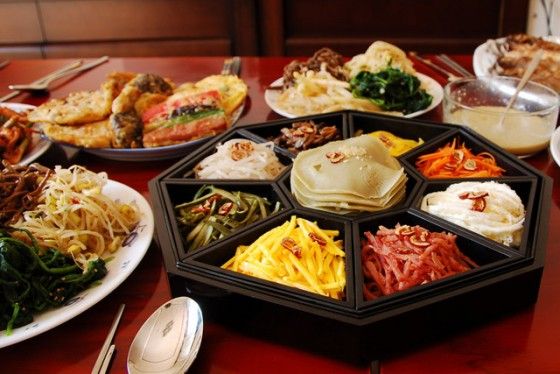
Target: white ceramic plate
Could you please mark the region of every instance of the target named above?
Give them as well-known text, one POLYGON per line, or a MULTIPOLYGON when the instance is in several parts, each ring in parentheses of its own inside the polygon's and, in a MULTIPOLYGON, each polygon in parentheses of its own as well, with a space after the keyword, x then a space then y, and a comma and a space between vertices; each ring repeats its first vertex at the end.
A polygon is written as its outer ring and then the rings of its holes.
MULTIPOLYGON (((213 137, 209 136, 179 144, 166 146, 146 148, 85 148, 73 146, 65 143, 63 145, 72 148, 107 159, 122 161, 150 161, 172 159, 185 156, 213 137)), ((244 103, 232 114, 232 126, 237 122, 244 110, 244 103)))
POLYGON ((551 138, 549 148, 552 156, 557 165, 560 167, 560 127, 558 127, 554 132, 551 138))
MULTIPOLYGON (((33 134, 32 139, 32 145, 30 149, 23 157, 18 164, 19 165, 24 166, 29 164, 35 160, 47 151, 51 145, 51 142, 47 139, 43 138, 38 134, 33 134)), ((0 106, 8 108, 19 113, 35 109, 35 106, 26 104, 18 103, 1 103, 0 106)))
POLYGON ((14 329, 11 335, 6 336, 4 331, 0 331, 0 348, 20 342, 47 331, 67 321, 85 311, 109 294, 117 287, 133 272, 144 256, 152 241, 154 229, 154 222, 153 213, 150 206, 144 197, 132 188, 118 182, 109 180, 103 190, 104 194, 115 200, 126 202, 135 202, 142 215, 140 222, 125 246, 121 248, 112 255, 112 259, 107 264, 108 272, 99 285, 84 291, 69 301, 67 305, 55 309, 51 309, 35 316, 33 323, 14 329))
MULTIPOLYGON (((420 80, 428 93, 433 97, 431 105, 425 109, 403 116, 409 118, 416 117, 433 109, 440 104, 443 98, 443 88, 439 83, 430 77, 420 73, 416 73, 416 75, 420 80)), ((265 90, 265 101, 272 110, 278 114, 288 118, 294 118, 300 116, 286 111, 279 107, 277 103, 278 98, 282 90, 270 89, 265 90)), ((274 87, 278 86, 281 87, 283 83, 283 78, 280 78, 272 82, 270 86, 274 87)), ((306 115, 318 114, 320 113, 306 113, 306 115)), ((379 113, 384 114, 384 111, 375 113, 379 113)))
MULTIPOLYGON (((500 38, 496 39, 490 39, 476 48, 473 55, 473 69, 477 77, 478 76, 496 75, 493 68, 499 55, 499 52, 496 47, 496 44, 500 44, 505 42, 506 38, 500 38)), ((560 36, 546 36, 542 39, 560 44, 560 36)))

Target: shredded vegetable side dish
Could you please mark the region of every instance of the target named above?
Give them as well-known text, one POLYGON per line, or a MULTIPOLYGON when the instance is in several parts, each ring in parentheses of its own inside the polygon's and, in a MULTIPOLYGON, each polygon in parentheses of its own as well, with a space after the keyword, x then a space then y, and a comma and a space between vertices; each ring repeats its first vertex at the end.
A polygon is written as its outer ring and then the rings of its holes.
POLYGON ((0 107, 0 158, 11 164, 16 164, 21 161, 24 155, 32 146, 32 137, 33 131, 29 122, 26 114, 19 113, 5 107, 0 107))
POLYGON ((6 335, 10 335, 13 329, 31 323, 34 315, 49 308, 62 306, 77 294, 93 285, 107 274, 104 260, 99 258, 88 262, 84 270, 79 267, 70 256, 66 256, 57 249, 51 248, 46 251, 40 249, 35 239, 29 232, 21 232, 32 244, 30 245, 13 237, 8 232, 1 230, 0 235, 0 283, 2 292, 0 292, 0 330, 5 330, 6 335))
POLYGON ((195 174, 198 179, 256 179, 263 180, 274 179, 284 168, 274 152, 274 142, 258 143, 245 139, 232 139, 216 147, 216 152, 203 160, 195 167, 195 174))
POLYGON ((37 204, 42 192, 43 188, 52 172, 52 170, 38 164, 33 164, 29 166, 13 166, 4 162, 4 168, 0 173, 0 225, 8 225, 17 221, 21 216, 24 211, 34 209, 37 204))
POLYGON ((336 79, 327 71, 322 67, 320 71, 308 71, 304 73, 294 73, 296 84, 282 92, 278 98, 278 106, 285 111, 299 116, 306 115, 313 113, 324 113, 347 109, 374 112, 378 112, 382 109, 370 100, 363 98, 355 98, 350 89, 350 83, 336 79))
POLYGON ((460 251, 456 244, 456 235, 443 232, 431 232, 420 226, 397 225, 392 229, 381 226, 375 234, 365 232, 365 239, 362 244, 362 266, 364 277, 364 295, 367 300, 371 300, 416 286, 464 272, 479 266, 460 251))
POLYGON ((102 193, 103 186, 107 183, 107 173, 94 173, 76 164, 67 169, 56 167, 51 177, 47 180, 37 206, 32 210, 25 211, 17 222, 12 226, 30 231, 36 238, 40 246, 58 248, 65 254, 72 256, 76 262, 84 266, 88 260, 93 260, 102 256, 105 252, 109 253, 118 250, 127 236, 134 229, 140 218, 140 213, 136 206, 113 201, 102 193))
POLYGON ((191 201, 174 206, 177 213, 177 219, 181 229, 184 233, 188 251, 194 250, 226 236, 250 224, 258 221, 280 210, 280 203, 276 202, 274 206, 268 199, 251 193, 239 191, 229 191, 213 186, 205 185, 200 188, 191 201))
POLYGON ((425 176, 429 178, 472 178, 495 177, 502 176, 505 170, 497 165, 496 161, 493 155, 487 152, 483 152, 475 154, 463 143, 459 145, 457 138, 436 151, 428 154, 421 155, 416 162, 417 169, 425 176))
POLYGON ((421 209, 429 213, 445 219, 508 246, 517 247, 521 244, 522 235, 524 227, 526 211, 522 200, 509 185, 492 181, 484 182, 476 182, 472 181, 452 184, 444 190, 431 192, 424 196, 421 203, 421 209))
POLYGON ((238 272, 285 285, 337 299, 343 299, 346 285, 345 262, 345 255, 342 242, 334 239, 339 235, 338 230, 325 230, 320 228, 313 222, 292 215, 290 220, 264 234, 253 243, 247 246, 239 246, 234 256, 222 266, 222 268, 238 272))

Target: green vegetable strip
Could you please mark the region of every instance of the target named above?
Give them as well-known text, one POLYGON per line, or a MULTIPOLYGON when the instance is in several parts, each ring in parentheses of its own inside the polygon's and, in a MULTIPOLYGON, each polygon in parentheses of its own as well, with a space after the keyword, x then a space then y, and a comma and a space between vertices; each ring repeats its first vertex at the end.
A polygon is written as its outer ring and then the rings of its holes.
POLYGON ((280 210, 280 203, 276 202, 271 210, 271 203, 265 198, 253 194, 240 191, 231 192, 209 185, 203 185, 195 194, 192 200, 175 206, 178 223, 183 233, 188 251, 197 249, 219 239, 227 236, 239 229, 266 217, 280 210))
POLYGON ((89 262, 85 271, 76 266, 72 258, 64 255, 56 249, 41 250, 33 236, 25 230, 16 230, 23 232, 30 238, 32 246, 13 237, 6 231, 0 230, 0 330, 6 330, 5 335, 10 335, 13 329, 27 324, 33 321, 33 315, 48 308, 61 306, 82 291, 97 283, 107 272, 105 262, 101 259, 89 262))
POLYGON ((216 115, 217 114, 222 114, 225 112, 220 109, 214 109, 212 110, 204 111, 196 113, 186 114, 181 115, 170 119, 162 123, 159 127, 162 128, 170 127, 190 122, 204 118, 216 115))

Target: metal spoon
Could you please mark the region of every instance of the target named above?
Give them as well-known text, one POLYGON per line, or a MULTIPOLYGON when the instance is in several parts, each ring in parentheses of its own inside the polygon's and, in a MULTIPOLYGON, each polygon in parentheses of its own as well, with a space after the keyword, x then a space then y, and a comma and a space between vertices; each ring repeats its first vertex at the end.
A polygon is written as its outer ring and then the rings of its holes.
POLYGON ((45 80, 39 83, 32 84, 16 85, 9 85, 9 89, 23 91, 21 90, 32 91, 43 91, 48 90, 49 85, 54 81, 68 75, 73 74, 90 69, 108 61, 109 57, 104 55, 103 57, 82 65, 74 69, 68 70, 52 76, 45 80))
POLYGON ((162 305, 150 316, 139 330, 130 347, 127 362, 128 374, 162 373, 169 374, 183 373, 188 370, 197 355, 201 342, 203 330, 203 321, 201 309, 195 301, 187 297, 178 297, 162 305))
POLYGON ((507 113, 510 109, 517 98, 518 94, 524 87, 534 72, 538 65, 541 59, 544 52, 541 48, 535 54, 526 69, 518 84, 514 93, 508 102, 506 106, 499 119, 498 127, 502 127, 507 113))

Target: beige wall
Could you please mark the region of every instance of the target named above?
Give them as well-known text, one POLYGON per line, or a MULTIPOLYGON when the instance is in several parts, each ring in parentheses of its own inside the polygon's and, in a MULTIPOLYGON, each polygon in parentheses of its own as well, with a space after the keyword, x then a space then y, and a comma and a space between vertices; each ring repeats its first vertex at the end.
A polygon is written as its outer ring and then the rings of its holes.
MULTIPOLYGON (((547 26, 546 13, 541 0, 531 0, 529 7, 528 22, 527 33, 538 36, 544 36, 548 34, 547 26)), ((543 0, 546 6, 550 15, 550 28, 552 32, 552 35, 560 36, 560 0, 543 0)))

